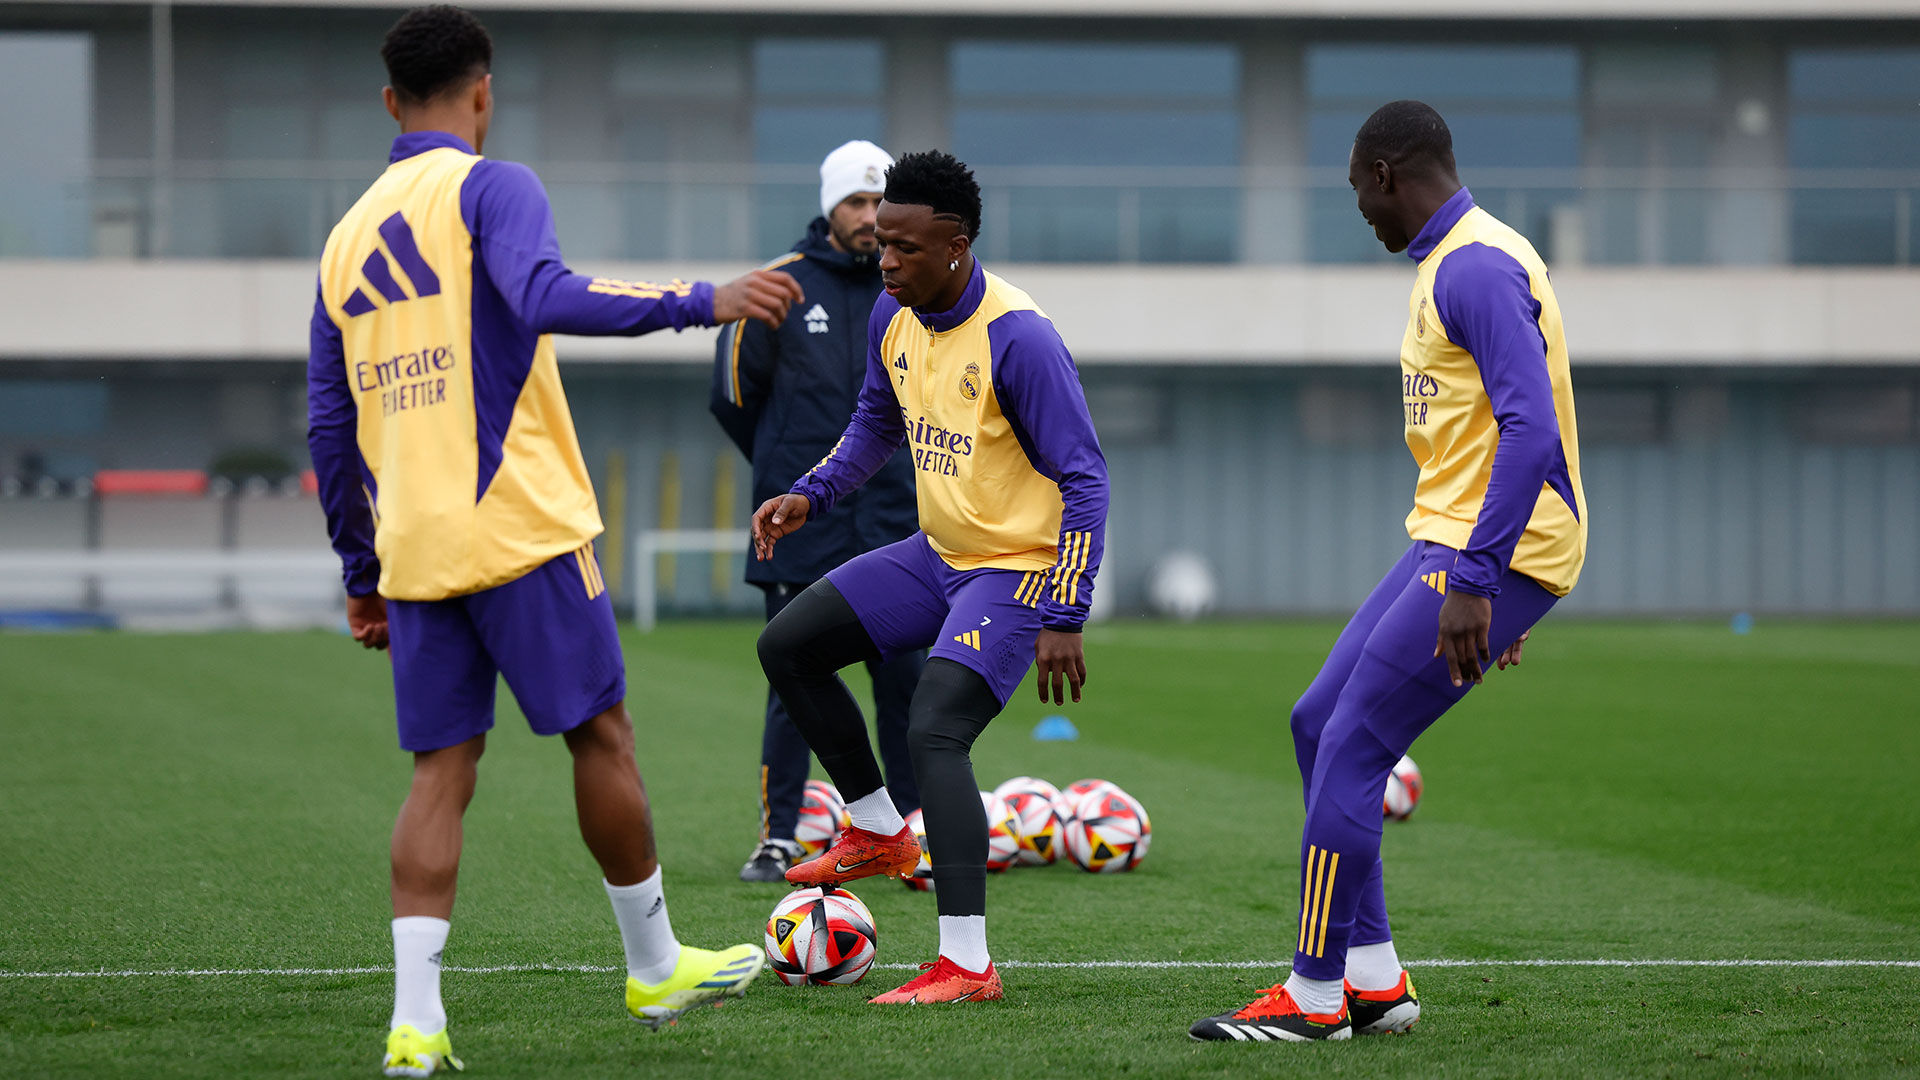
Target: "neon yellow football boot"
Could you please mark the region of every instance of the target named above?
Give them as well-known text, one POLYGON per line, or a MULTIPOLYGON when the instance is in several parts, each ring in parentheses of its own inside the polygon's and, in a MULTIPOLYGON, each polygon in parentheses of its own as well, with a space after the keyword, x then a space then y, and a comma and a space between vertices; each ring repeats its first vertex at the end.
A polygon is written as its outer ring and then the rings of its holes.
POLYGON ((764 951, 757 945, 741 944, 717 952, 683 946, 674 973, 660 985, 647 985, 630 976, 626 982, 625 1005, 634 1019, 653 1028, 673 1022, 684 1010, 706 1004, 718 1004, 727 996, 742 996, 759 973, 764 962, 764 951))
POLYGON ((412 1025, 404 1024, 393 1028, 388 1037, 386 1054, 383 1065, 386 1077, 427 1078, 444 1065, 458 1072, 464 1070, 464 1064, 452 1054, 449 1039, 445 1029, 431 1035, 425 1035, 412 1025))

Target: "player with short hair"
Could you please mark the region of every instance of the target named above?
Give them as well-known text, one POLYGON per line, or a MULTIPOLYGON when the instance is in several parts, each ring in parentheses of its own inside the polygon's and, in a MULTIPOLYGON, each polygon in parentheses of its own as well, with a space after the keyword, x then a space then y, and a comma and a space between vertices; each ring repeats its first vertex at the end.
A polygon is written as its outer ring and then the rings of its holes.
POLYGON ((464 810, 473 793, 501 674, 537 733, 562 735, 571 754, 581 833, 604 875, 627 957, 626 1006, 635 1018, 657 1026, 689 1007, 743 992, 762 966, 761 949, 747 943, 716 953, 680 946, 669 923, 625 697, 624 664, 593 541, 604 528, 566 404, 549 333, 636 334, 751 317, 778 324, 801 291, 787 275, 756 272, 726 285, 633 282, 574 275, 562 261, 545 192, 530 169, 479 157, 492 114, 490 37, 472 14, 436 5, 407 12, 385 36, 386 107, 400 125, 387 169, 336 225, 324 249, 310 333, 309 444, 332 542, 343 563, 350 630, 365 647, 391 650, 400 745, 415 754, 412 783, 393 832, 391 855, 396 994, 384 1066, 389 1076, 427 1076, 442 1066, 461 1068, 448 1039, 438 979, 455 891, 464 810))
POLYGON ((1292 713, 1291 721, 1307 804, 1300 855, 1302 898, 1291 975, 1243 1008, 1193 1023, 1193 1038, 1246 1041, 1309 1041, 1406 1030, 1419 1018, 1420 1004, 1393 945, 1384 897, 1380 856, 1383 794, 1390 772, 1420 734, 1481 680, 1485 663, 1517 664, 1530 629, 1575 585, 1584 561, 1587 529, 1568 356, 1559 308, 1544 263, 1527 239, 1477 206, 1457 175, 1450 133, 1439 113, 1418 101, 1394 101, 1375 111, 1358 130, 1348 171, 1360 211, 1388 251, 1405 251, 1419 264, 1400 353, 1406 440, 1421 469, 1407 526, 1413 544, 1362 604, 1292 713))
MULTIPOLYGON (((882 288, 873 226, 891 156, 872 142, 854 139, 831 151, 821 163, 820 214, 786 256, 768 265, 793 275, 809 296, 777 330, 745 319, 724 329, 717 340, 711 411, 751 463, 755 505, 786 490, 793 480, 829 452, 851 415, 866 374, 866 320, 882 288)), ((781 545, 771 560, 747 559, 746 579, 763 590, 768 621, 829 570, 860 554, 907 537, 916 530, 914 465, 903 447, 832 516, 781 545)), ((755 850, 739 874, 743 881, 784 881, 784 874, 806 851, 795 837, 811 760, 808 747, 775 693, 768 688, 760 760, 761 833, 755 850)), ((926 656, 917 650, 869 667, 875 704, 875 726, 890 797, 907 814, 921 805, 907 746, 908 707, 926 656)))
POLYGON ((983 268, 971 251, 980 226, 980 192, 969 168, 946 153, 906 154, 889 170, 876 224, 884 289, 868 323, 868 368, 856 411, 837 447, 781 496, 764 502, 751 521, 758 554, 767 558, 777 540, 833 509, 903 443, 910 444, 917 468, 920 533, 839 566, 773 618, 758 642, 763 668, 813 750, 847 800, 852 824, 824 855, 788 870, 790 883, 819 886, 875 875, 908 876, 921 850, 883 786, 858 706, 834 672, 853 663, 933 646, 909 711, 909 745, 921 793, 939 910, 940 956, 922 974, 874 1003, 981 1001, 1002 996, 984 935, 987 825, 968 751, 1035 662, 1041 701, 1079 700, 1086 676, 1081 634, 1101 556, 1108 499, 1107 471, 1073 361, 1053 325, 1026 294, 983 268))

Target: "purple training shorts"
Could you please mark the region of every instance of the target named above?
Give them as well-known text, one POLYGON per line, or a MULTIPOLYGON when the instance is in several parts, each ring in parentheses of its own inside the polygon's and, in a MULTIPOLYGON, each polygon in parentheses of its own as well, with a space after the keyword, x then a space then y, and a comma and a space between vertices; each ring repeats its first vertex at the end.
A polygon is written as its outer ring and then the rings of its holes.
POLYGON ((962 571, 951 568, 932 548, 923 531, 857 557, 828 572, 827 578, 848 602, 886 661, 928 647, 931 657, 955 661, 981 674, 1003 706, 1032 665, 1040 621, 1037 604, 1044 587, 1045 572, 987 568, 962 571))
POLYGON ((591 545, 553 559, 513 581, 483 591, 436 601, 387 601, 400 746, 415 753, 453 746, 492 728, 497 677, 503 676, 535 734, 550 735, 566 732, 625 700, 624 664, 611 604, 591 545))

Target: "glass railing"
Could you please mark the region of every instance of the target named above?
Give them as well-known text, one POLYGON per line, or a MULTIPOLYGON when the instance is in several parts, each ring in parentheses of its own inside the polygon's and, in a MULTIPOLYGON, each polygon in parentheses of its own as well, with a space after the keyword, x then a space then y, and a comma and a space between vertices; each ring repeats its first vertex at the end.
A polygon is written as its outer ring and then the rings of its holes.
MULTIPOLYGON (((1713 170, 1571 169, 1475 169, 1467 175, 1479 203, 1528 235, 1554 265, 1910 265, 1920 258, 1920 172, 1897 170, 1778 170, 1735 179, 1713 170)), ((1281 264, 1390 262, 1356 212, 1343 170, 1331 169, 995 167, 979 169, 985 202, 980 252, 993 261, 1097 263, 1281 264)), ((379 166, 360 162, 264 161, 177 162, 164 179, 146 161, 101 162, 92 178, 20 192, 0 212, 0 257, 315 258, 333 224, 365 188, 379 166)), ((816 211, 817 178, 811 166, 547 163, 537 166, 552 199, 563 249, 572 260, 760 261, 788 248, 816 211)))

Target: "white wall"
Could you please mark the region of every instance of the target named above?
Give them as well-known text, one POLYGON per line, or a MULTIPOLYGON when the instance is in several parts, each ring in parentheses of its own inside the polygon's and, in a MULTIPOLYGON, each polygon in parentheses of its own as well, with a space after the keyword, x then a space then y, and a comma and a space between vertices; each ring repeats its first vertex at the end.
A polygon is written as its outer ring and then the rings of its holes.
MULTIPOLYGON (((1055 320, 1078 359, 1093 364, 1374 364, 1393 358, 1403 329, 1412 268, 1044 266, 995 267, 1030 293, 1055 320)), ((1668 269, 1585 267, 1555 273, 1575 363, 1745 365, 1920 364, 1909 315, 1920 290, 1920 269, 1828 270, 1805 268, 1668 269)), ((305 357, 316 270, 305 261, 206 261, 21 260, 0 262, 0 359, 289 359, 305 357)), ((568 339, 560 345, 562 358, 581 361, 690 363, 711 358, 713 332, 697 330, 640 339, 568 339)), ((704 263, 673 267, 629 264, 584 268, 627 279, 727 279, 748 268, 704 263)))

